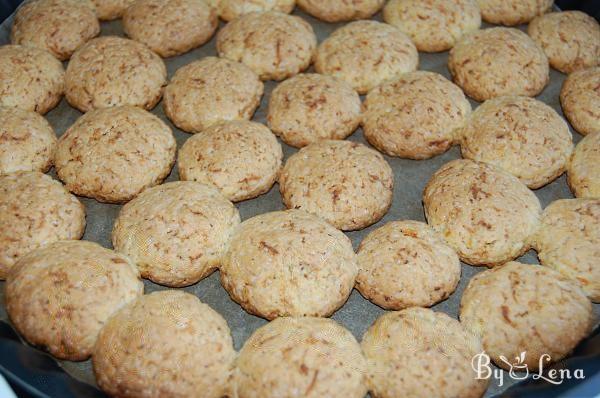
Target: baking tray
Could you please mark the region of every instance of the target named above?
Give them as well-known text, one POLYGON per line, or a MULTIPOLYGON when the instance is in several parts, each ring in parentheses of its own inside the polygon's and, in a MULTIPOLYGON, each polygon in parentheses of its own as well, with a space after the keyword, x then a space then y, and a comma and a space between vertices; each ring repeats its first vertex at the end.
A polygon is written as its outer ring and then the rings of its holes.
MULTIPOLYGON (((90 361, 79 362, 57 361, 59 368, 54 368, 53 360, 38 350, 15 343, 17 337, 8 331, 7 324, 0 327, 0 369, 21 388, 36 396, 68 396, 69 391, 72 396, 103 396, 96 388, 90 361), (60 367, 66 371, 74 380, 60 371, 60 367)), ((347 233, 355 248, 369 232, 391 220, 408 219, 425 221, 421 198, 423 189, 433 173, 444 164, 460 157, 460 149, 455 146, 446 153, 431 159, 418 161, 386 157, 394 172, 394 197, 390 210, 380 222, 366 229, 347 233)), ((207 278, 184 290, 196 295, 225 317, 232 331, 235 348, 239 350, 252 332, 267 322, 263 319, 248 314, 237 304, 230 299, 226 291, 220 286, 218 271, 207 278)), ((365 299, 354 289, 347 303, 331 317, 350 330, 359 341, 366 330, 384 310, 365 299)), ((87 226, 84 239, 97 242, 106 247, 111 248, 110 236, 113 222, 119 211, 120 205, 103 204, 87 198, 80 198, 87 210, 87 226)), ((277 183, 268 193, 258 198, 236 204, 243 220, 262 213, 284 209, 277 183)), ((457 319, 461 294, 471 277, 485 268, 462 265, 462 278, 456 291, 445 301, 432 308, 437 311, 442 311, 457 319)), ((81 114, 63 99, 57 107, 46 115, 59 137, 81 114)), ((216 55, 214 36, 207 44, 186 54, 165 60, 169 78, 182 66, 206 56, 216 55)), ((544 207, 558 199, 572 197, 564 175, 552 183, 535 192, 544 207)), ((551 106, 562 115, 559 103, 559 94, 565 75, 551 69, 550 83, 538 98, 551 106)), ((450 78, 447 68, 448 52, 434 54, 419 53, 419 69, 433 71, 450 78)), ((312 25, 320 43, 342 24, 324 23, 296 9, 293 14, 301 16, 312 25)), ((270 94, 277 82, 265 82, 265 93, 253 120, 266 124, 266 112, 270 94)), ((492 381, 485 396, 512 395, 510 387, 517 382, 505 374, 502 388, 492 381)), ((172 127, 179 148, 191 135, 177 129, 166 117, 160 102, 152 112, 172 127)), ((120 20, 102 23, 101 35, 115 35, 124 36, 120 20)), ((584 350, 586 356, 595 358, 593 365, 600 365, 600 341, 584 350)), ((12 15, 0 27, 0 44, 8 44, 12 15)), ((8 320, 4 305, 4 282, 0 282, 0 322, 8 320)), ((538 263, 535 252, 530 251, 518 260, 526 263, 538 263)), ((168 289, 145 280, 145 293, 168 289)), ((365 143, 361 128, 347 139, 365 143)), ((297 150, 282 143, 285 159, 297 150)), ((174 167, 167 181, 178 180, 177 167, 174 167)), ((596 315, 600 314, 600 305, 593 305, 596 315)), ((582 137, 574 132, 574 141, 578 142, 582 137)), ((588 372, 599 372, 594 366, 588 372)), ((373 19, 382 20, 379 13, 373 19)), ((479 104, 471 100, 474 109, 479 104)), ((519 391, 517 396, 523 396, 523 391, 519 391)), ((53 169, 50 173, 56 179, 53 169)))

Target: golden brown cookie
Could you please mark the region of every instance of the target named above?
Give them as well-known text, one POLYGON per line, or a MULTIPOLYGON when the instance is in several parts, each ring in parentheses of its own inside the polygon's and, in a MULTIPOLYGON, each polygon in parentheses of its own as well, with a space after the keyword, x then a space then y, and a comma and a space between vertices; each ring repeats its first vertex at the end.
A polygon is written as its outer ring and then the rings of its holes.
POLYGON ((295 0, 208 0, 208 3, 214 7, 221 18, 226 21, 230 21, 250 12, 258 12, 275 11, 288 14, 291 13, 295 6, 295 0))
POLYGON ((126 9, 137 0, 92 0, 95 6, 96 12, 100 20, 111 20, 121 18, 126 9))
POLYGON ((537 16, 541 15, 547 12, 551 9, 554 2, 553 0, 477 0, 480 7, 482 17, 484 21, 494 24, 500 24, 508 26, 513 26, 529 22, 537 16))
POLYGON ((297 0, 298 6, 307 13, 325 22, 341 22, 362 19, 368 19, 380 10, 384 4, 386 0, 328 0, 324 1, 320 0, 297 0))
POLYGON ((560 100, 563 111, 565 115, 575 130, 584 135, 596 132, 600 132, 600 92, 597 87, 600 87, 600 67, 592 68, 575 72, 569 75, 563 84, 560 95, 560 100))
POLYGON ((572 191, 576 197, 587 198, 600 198, 600 130, 599 132, 588 135, 578 143, 568 165, 568 183, 572 191))

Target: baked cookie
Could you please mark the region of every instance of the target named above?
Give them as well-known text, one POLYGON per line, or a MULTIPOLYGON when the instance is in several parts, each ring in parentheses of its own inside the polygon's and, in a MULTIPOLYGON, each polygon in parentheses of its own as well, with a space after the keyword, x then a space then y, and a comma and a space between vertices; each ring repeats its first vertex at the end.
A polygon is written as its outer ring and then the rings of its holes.
POLYGON ((64 70, 62 64, 48 52, 36 48, 17 45, 0 46, 0 106, 7 107, 15 107, 44 114, 55 107, 61 99, 64 92, 64 70))
POLYGON ((100 20, 111 20, 121 18, 128 7, 133 4, 137 0, 92 0, 95 6, 97 15, 100 20))
POLYGON ((223 258, 220 272, 222 284, 233 300, 237 302, 248 312, 269 319, 284 316, 329 316, 345 303, 353 288, 357 271, 356 257, 349 239, 345 235, 317 217, 299 210, 289 210, 262 214, 245 221, 238 228, 230 241, 228 250, 223 258))
POLYGON ((281 83, 272 91, 269 102, 267 121, 273 132, 289 145, 296 147, 302 147, 324 139, 344 139, 353 133, 359 125, 361 118, 361 104, 360 97, 348 83, 329 76, 317 74, 300 74, 281 83))
POLYGON ((535 194, 516 178, 507 172, 493 165, 467 160, 458 159, 450 162, 440 168, 432 177, 424 190, 423 199, 425 214, 429 223, 458 253, 462 261, 472 265, 481 265, 492 266, 499 265, 518 257, 531 248, 531 237, 538 226, 541 213, 541 205, 535 194))
POLYGON ((287 14, 291 13, 295 6, 295 0, 208 0, 208 3, 216 9, 219 16, 226 21, 230 21, 250 12, 255 12, 276 11, 287 14))
POLYGON ((552 67, 564 73, 568 73, 600 65, 600 26, 594 18, 580 11, 567 11, 565 12, 555 12, 543 15, 534 19, 528 26, 528 33, 536 43, 542 47, 552 67))
POLYGON ((480 102, 495 97, 507 95, 537 96, 549 82, 549 67, 547 58, 540 46, 524 33, 519 30, 511 28, 491 28, 474 32, 465 36, 457 42, 450 52, 448 66, 454 80, 465 92, 470 97, 480 102))
POLYGON ((181 180, 191 180, 216 187, 226 197, 230 200, 236 202, 253 198, 269 191, 277 179, 282 163, 283 155, 281 146, 275 137, 267 127, 259 123, 242 120, 219 123, 212 126, 187 140, 179 152, 178 161, 179 176, 181 180))
POLYGON ((216 45, 218 56, 243 63, 259 75, 262 80, 275 80, 279 81, 295 75, 307 69, 313 60, 317 45, 317 39, 311 25, 299 17, 273 11, 266 12, 252 12, 244 15, 230 22, 218 32, 216 45))
POLYGON ((358 262, 359 272, 357 278, 356 287, 364 297, 385 309, 392 309, 396 310, 414 306, 429 307, 449 297, 456 288, 461 275, 461 267, 458 256, 432 228, 424 223, 416 221, 397 221, 388 223, 372 232, 362 241, 358 250, 358 262))
POLYGON ((455 142, 454 131, 464 125, 467 117, 471 112, 471 106, 460 88, 437 73, 425 71, 418 71, 402 75, 398 78, 382 84, 369 92, 363 105, 363 117, 362 121, 364 136, 377 149, 389 155, 413 159, 427 159, 442 153, 449 149, 455 142))
POLYGON ((367 359, 368 369, 368 384, 372 395, 379 398, 393 398, 400 397, 427 398, 431 397, 444 398, 462 397, 467 398, 479 398, 485 393, 489 379, 478 379, 471 365, 473 357, 483 351, 480 339, 468 331, 456 320, 443 313, 421 308, 410 308, 402 311, 386 313, 378 318, 363 336, 361 346, 367 359))
POLYGON ((380 220, 389 209, 392 199, 394 180, 392 170, 381 154, 359 143, 347 141, 325 140, 303 148, 288 159, 279 177, 279 185, 284 204, 289 208, 299 209, 315 214, 341 230, 356 230, 364 228, 380 220))
POLYGON ((35 112, 14 108, 0 107, 0 175, 17 171, 36 171, 45 172, 50 169, 55 150, 57 138, 51 125, 41 116, 35 112))
POLYGON ((329 0, 325 1, 317 0, 296 0, 297 4, 302 10, 320 20, 332 23, 362 19, 368 19, 380 10, 384 4, 386 0, 329 0))
POLYGON ((81 241, 62 241, 56 242, 34 251, 21 258, 8 275, 5 292, 6 310, 15 328, 30 344, 44 348, 57 358, 77 361, 89 358, 100 330, 111 316, 124 305, 142 295, 144 287, 134 263, 128 258, 93 242, 81 241))
POLYGON ((130 200, 146 188, 161 183, 169 173, 175 161, 176 151, 176 143, 170 128, 157 117, 139 108, 131 106, 122 106, 95 110, 82 116, 60 137, 55 156, 55 166, 58 176, 70 191, 82 196, 92 197, 101 202, 114 203, 122 203, 130 200))
POLYGON ((225 395, 226 385, 235 356, 230 330, 222 316, 191 294, 181 291, 170 290, 151 293, 139 298, 116 313, 101 331, 93 355, 93 367, 98 385, 111 396, 148 397, 190 397, 200 395, 207 398, 219 398, 225 395))
POLYGON ((478 30, 481 25, 481 15, 476 0, 391 0, 386 5, 383 11, 383 17, 384 21, 400 29, 411 38, 419 51, 432 52, 438 52, 447 50, 453 47, 458 40, 465 34, 478 30))
POLYGON ((600 198, 600 131, 589 135, 583 138, 576 147, 567 168, 568 172, 568 183, 572 191, 576 197, 587 198, 600 198))
POLYGON ((506 96, 488 100, 478 107, 469 118, 465 126, 457 131, 457 136, 461 137, 461 150, 464 158, 493 164, 504 169, 517 177, 531 189, 537 189, 549 183, 564 173, 573 149, 572 135, 567 124, 554 109, 540 101, 528 97, 506 96))
POLYGON ((529 22, 537 16, 541 15, 547 12, 551 9, 554 2, 553 0, 477 0, 480 7, 482 17, 484 21, 494 24, 500 24, 508 26, 513 26, 529 22))
POLYGON ((321 318, 307 317, 290 318, 286 317, 276 319, 255 331, 245 343, 237 359, 233 382, 233 396, 244 398, 274 398, 278 397, 331 398, 363 398, 367 392, 364 377, 366 370, 366 363, 359 344, 351 333, 333 320, 321 318))
POLYGON ((5 279, 9 270, 18 260, 31 251, 39 248, 44 245, 61 240, 76 240, 82 237, 85 227, 85 210, 82 204, 57 181, 46 175, 39 172, 16 172, 0 176, 0 279, 5 279))
POLYGON ((541 225, 534 239, 534 246, 538 252, 539 259, 542 264, 558 271, 567 277, 577 280, 590 299, 595 302, 600 302, 600 268, 597 261, 600 257, 600 198, 594 199, 568 199, 558 200, 550 204, 543 212, 541 225))
POLYGON ((30 0, 18 9, 15 15, 11 31, 11 43, 40 48, 49 52, 61 61, 68 60, 75 51, 89 40, 99 35, 100 31, 100 25, 95 13, 95 5, 89 0, 30 0))
POLYGON ((215 189, 209 186, 194 182, 176 181, 147 189, 122 208, 115 222, 112 233, 112 242, 115 249, 131 258, 140 270, 142 276, 160 284, 172 287, 181 287, 193 284, 206 277, 216 269, 224 252, 235 227, 241 222, 237 208, 215 189))
POLYGON ((218 20, 215 10, 202 0, 138 0, 126 10, 123 16, 123 24, 124 32, 131 38, 145 44, 152 50, 163 57, 169 57, 185 53, 207 42, 216 31, 218 20))
POLYGON ((78 50, 74 55, 68 65, 65 77, 65 86, 66 98, 69 104, 83 112, 87 112, 94 109, 126 105, 138 106, 150 110, 158 103, 162 95, 163 89, 166 84, 167 73, 165 65, 161 58, 144 45, 135 41, 115 36, 105 36, 91 41, 78 50))
POLYGON ((560 94, 560 100, 563 112, 575 130, 584 135, 598 131, 600 132, 600 92, 598 88, 600 85, 600 66, 576 72, 569 75, 563 84, 560 94))
POLYGON ((166 89, 164 95, 163 105, 166 116, 179 128, 190 133, 197 133, 218 122, 232 120, 247 120, 251 119, 260 102, 264 90, 264 86, 255 73, 243 64, 225 59, 214 57, 206 57, 201 60, 193 62, 177 70, 166 89))
POLYGON ((375 21, 357 21, 346 25, 336 30, 319 45, 315 60, 315 70, 319 73, 332 76, 348 82, 351 86, 361 94, 366 94, 369 90, 385 81, 396 77, 404 73, 415 71, 418 65, 418 53, 416 47, 407 36, 398 29, 390 25, 375 21))
POLYGON ((547 267, 536 265, 510 262, 502 266, 482 272, 472 278, 463 294, 460 307, 460 321, 467 329, 481 337, 485 351, 496 365, 507 370, 523 368, 527 368, 531 371, 537 371, 541 363, 544 367, 565 357, 591 331, 594 316, 591 303, 575 281, 547 267))

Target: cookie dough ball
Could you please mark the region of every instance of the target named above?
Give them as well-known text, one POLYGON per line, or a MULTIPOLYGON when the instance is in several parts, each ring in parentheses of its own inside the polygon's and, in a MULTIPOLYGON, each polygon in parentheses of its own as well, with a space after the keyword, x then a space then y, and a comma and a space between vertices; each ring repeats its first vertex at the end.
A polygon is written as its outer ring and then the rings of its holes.
POLYGON ((366 356, 369 370, 368 380, 371 393, 375 396, 381 398, 409 397, 422 398, 434 397, 443 398, 462 397, 469 398, 480 398, 484 393, 489 383, 488 379, 479 379, 471 366, 472 358, 483 351, 480 339, 468 331, 456 320, 443 313, 421 308, 411 308, 398 312, 389 312, 379 317, 363 336, 361 346, 366 356))
POLYGON ((596 199, 568 199, 558 200, 549 205, 543 212, 541 225, 534 239, 534 245, 537 251, 541 263, 560 272, 567 277, 578 281, 584 291, 593 302, 600 302, 600 268, 597 261, 600 257, 600 198, 596 199))
POLYGON ((130 200, 146 188, 161 183, 169 173, 175 161, 176 151, 176 143, 170 128, 157 117, 142 109, 130 106, 123 106, 96 110, 82 116, 60 137, 55 157, 55 165, 58 176, 70 191, 82 196, 92 197, 101 202, 114 203, 122 203, 130 200))
POLYGON ((462 138, 461 150, 464 158, 493 164, 516 176, 531 189, 537 189, 551 182, 564 172, 573 149, 572 135, 567 124, 554 109, 540 101, 528 97, 508 96, 488 100, 475 110, 464 127, 458 133, 462 138))
POLYGON ((209 0, 208 2, 216 9, 218 14, 223 20, 230 21, 250 12, 255 12, 276 11, 287 14, 291 13, 295 6, 295 0, 209 0))
POLYGON ((359 270, 356 287, 364 297, 385 309, 401 309, 414 306, 429 307, 447 298, 456 289, 461 273, 461 266, 457 255, 435 231, 425 223, 414 221, 397 221, 388 223, 372 232, 362 241, 358 251, 358 262, 359 270))
POLYGON ((480 28, 481 24, 480 10, 475 0, 390 0, 383 10, 383 17, 386 22, 400 29, 410 37, 419 51, 432 52, 438 52, 447 50, 453 47, 458 40, 464 35, 480 28))
POLYGON ((82 204, 57 181, 46 175, 38 172, 16 172, 0 176, 0 243, 0 279, 5 279, 10 268, 21 258, 28 253, 47 244, 62 240, 76 240, 82 237, 85 227, 85 210, 82 204))
POLYGON ((64 70, 62 64, 48 52, 36 48, 17 45, 0 46, 0 106, 7 107, 15 107, 44 114, 55 107, 61 99, 64 92, 64 70))
POLYGON ((598 133, 590 134, 580 141, 575 150, 568 166, 568 183, 572 191, 576 197, 587 198, 600 198, 600 130, 598 133))
POLYGON ((349 239, 345 235, 317 217, 299 210, 290 210, 263 214, 244 221, 234 234, 220 268, 222 284, 232 298, 248 312, 269 319, 284 316, 329 316, 345 303, 354 285, 357 272, 356 256, 349 239))
POLYGON ((187 140, 179 152, 178 163, 179 175, 181 180, 191 180, 214 186, 226 197, 230 200, 236 202, 253 198, 269 191, 277 179, 282 163, 283 155, 281 146, 275 137, 267 127, 259 123, 248 121, 231 121, 214 125, 187 140))
POLYGON ((8 275, 5 294, 7 312, 13 324, 18 331, 30 344, 42 347, 58 358, 76 361, 88 359, 91 354, 99 332, 112 314, 131 301, 143 294, 143 285, 134 264, 130 259, 111 250, 106 249, 95 243, 83 241, 63 241, 53 243, 26 255, 16 264, 8 275))
POLYGON ((477 0, 480 7, 482 17, 484 21, 494 24, 500 24, 508 26, 513 26, 529 22, 537 16, 541 15, 547 12, 551 9, 554 2, 553 0, 477 0))
POLYGON ((264 89, 264 85, 253 71, 244 65, 230 60, 213 57, 206 57, 201 60, 193 62, 179 69, 172 78, 165 90, 163 103, 165 114, 178 128, 191 133, 198 133, 218 122, 233 120, 247 120, 251 119, 260 102, 264 89))
POLYGON ((407 36, 395 27, 376 21, 358 21, 346 25, 336 30, 319 45, 315 61, 315 68, 318 73, 332 76, 348 82, 356 90, 361 94, 366 94, 369 90, 385 81, 396 77, 404 73, 415 71, 418 65, 418 53, 416 47, 407 36))
POLYGON ((315 214, 341 230, 356 230, 364 228, 380 220, 388 210, 391 204, 393 191, 393 174, 391 168, 381 154, 361 144, 353 142, 327 140, 304 147, 288 159, 280 175, 279 184, 284 204, 289 208, 300 209, 315 214))
POLYGON ((68 65, 65 77, 66 95, 69 104, 83 112, 87 112, 94 109, 126 105, 138 106, 148 110, 152 109, 159 101, 162 95, 163 88, 166 84, 167 73, 165 65, 161 58, 144 45, 135 41, 115 36, 107 36, 92 40, 76 52, 68 65))
POLYGON ((111 396, 148 397, 188 397, 200 395, 207 398, 219 398, 225 395, 227 382, 235 355, 230 330, 222 316, 191 294, 180 291, 169 290, 153 293, 143 296, 116 313, 101 331, 93 355, 93 367, 98 385, 111 396))
POLYGON ((330 22, 341 22, 362 19, 368 19, 380 10, 384 4, 386 0, 354 0, 350 1, 344 0, 329 0, 325 1, 317 0, 297 0, 298 6, 307 13, 323 21, 330 22))
POLYGON ((573 128, 583 135, 589 134, 600 130, 600 91, 597 90, 600 85, 600 67, 592 68, 575 72, 568 76, 564 82, 560 94, 560 100, 563 111, 573 128))
POLYGON ((311 25, 299 17, 285 14, 278 12, 270 11, 268 12, 254 12, 246 14, 232 21, 218 32, 216 45, 219 56, 245 64, 255 72, 263 80, 275 80, 279 81, 295 75, 307 69, 313 60, 317 45, 317 39, 311 25))
POLYGON ((36 171, 45 172, 50 169, 55 150, 57 138, 50 124, 40 115, 32 111, 28 111, 15 108, 0 107, 0 174, 22 171, 36 171))
POLYGON ((496 365, 507 370, 513 365, 526 365, 530 371, 537 371, 540 363, 547 365, 563 358, 589 333, 593 325, 593 313, 592 306, 577 282, 547 267, 510 262, 503 266, 477 274, 470 281, 463 294, 460 309, 460 321, 467 329, 481 337, 485 351, 496 365))
POLYGON ((523 254, 531 247, 531 237, 538 226, 541 213, 541 205, 535 194, 516 178, 507 172, 493 165, 467 160, 458 159, 447 163, 434 174, 426 186, 423 197, 425 212, 428 222, 458 253, 462 261, 472 265, 482 265, 493 266, 502 264, 523 254))
POLYGON ((169 57, 185 53, 207 42, 213 35, 217 27, 218 19, 215 10, 202 0, 138 0, 130 7, 126 11, 123 17, 123 25, 125 33, 131 38, 145 44, 152 50, 163 57, 169 57))
POLYGON ((465 92, 470 97, 481 102, 494 97, 509 95, 536 96, 542 91, 549 81, 549 68, 548 61, 541 47, 528 36, 519 30, 510 28, 492 28, 477 31, 463 37, 453 48, 450 53, 448 66, 454 80, 465 92))
POLYGON ((351 333, 333 320, 309 317, 279 318, 260 328, 246 341, 237 359, 234 380, 234 396, 242 398, 262 398, 293 397, 318 398, 322 397, 339 398, 363 398, 367 392, 364 380, 366 369, 366 362, 357 341, 351 333))
POLYGON ((389 155, 413 159, 426 159, 445 152, 455 143, 454 131, 464 125, 467 117, 471 112, 471 106, 460 88, 435 72, 419 71, 405 74, 399 78, 376 87, 369 92, 363 105, 364 110, 362 123, 365 138, 379 150, 389 155))
POLYGON ((267 119, 270 128, 287 144, 296 147, 302 147, 326 139, 344 139, 353 133, 359 125, 361 118, 361 104, 360 97, 348 83, 329 76, 317 74, 300 74, 281 83, 272 92, 270 98, 267 119))
POLYGON ((75 51, 89 40, 99 35, 100 31, 100 25, 95 13, 95 8, 91 0, 30 0, 17 10, 13 23, 11 33, 11 43, 40 48, 48 51, 61 61, 68 60, 75 51))
POLYGON ((211 274, 217 267, 235 227, 241 222, 237 208, 214 188, 200 183, 185 181, 176 181, 148 189, 123 207, 116 219, 112 233, 112 240, 115 250, 127 255, 137 264, 142 276, 160 284, 172 287, 181 287, 193 284, 211 274))
POLYGON ((97 15, 100 20, 111 20, 121 18, 128 7, 133 4, 137 0, 92 0, 95 6, 97 15))

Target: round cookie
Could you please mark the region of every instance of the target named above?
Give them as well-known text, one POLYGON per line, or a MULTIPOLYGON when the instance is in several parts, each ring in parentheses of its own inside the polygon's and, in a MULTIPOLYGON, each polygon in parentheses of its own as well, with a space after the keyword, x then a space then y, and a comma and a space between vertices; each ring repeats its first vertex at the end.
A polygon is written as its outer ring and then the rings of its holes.
POLYGON ((350 1, 344 0, 329 0, 325 1, 319 0, 297 0, 298 6, 307 13, 323 21, 332 23, 335 22, 341 22, 362 19, 368 19, 380 10, 384 4, 386 0, 354 0, 350 1))
POLYGON ((489 383, 489 379, 478 379, 471 365, 472 358, 483 351, 481 340, 468 331, 456 320, 443 313, 421 308, 410 308, 402 311, 386 313, 378 318, 363 336, 361 346, 366 357, 369 371, 368 384, 372 395, 379 398, 391 398, 402 397, 425 398, 431 397, 444 398, 462 397, 467 398, 479 398, 484 394, 489 383))
POLYGON ((177 70, 166 89, 164 95, 163 106, 166 115, 177 127, 187 132, 196 133, 200 132, 217 122, 243 119, 247 120, 251 119, 260 102, 264 90, 264 86, 255 73, 245 65, 225 59, 214 57, 206 57, 201 60, 193 62, 177 70))
POLYGON ((445 152, 455 143, 454 131, 464 125, 467 117, 471 112, 471 106, 460 88, 436 72, 418 71, 405 74, 394 80, 381 84, 369 92, 363 105, 363 117, 362 121, 364 136, 377 149, 389 155, 413 159, 426 159, 445 152))
POLYGON ((568 73, 600 65, 600 26, 594 18, 580 11, 568 11, 566 12, 553 12, 536 18, 528 25, 528 33, 536 43, 542 47, 552 67, 564 73, 568 73))
POLYGON ((411 38, 419 51, 432 52, 438 52, 447 50, 453 47, 458 40, 464 35, 480 28, 481 24, 480 10, 475 0, 391 0, 386 5, 383 11, 383 17, 384 21, 400 29, 411 38))
POLYGON ((286 317, 276 319, 255 331, 245 343, 237 359, 233 382, 233 396, 241 398, 261 398, 294 397, 317 398, 323 397, 336 398, 363 398, 367 392, 364 377, 366 370, 366 363, 359 344, 351 333, 333 320, 321 318, 307 317, 290 318, 286 317))
POLYGON ((257 74, 263 80, 275 80, 279 81, 295 75, 307 69, 313 60, 317 45, 317 39, 311 25, 299 17, 273 11, 266 12, 254 12, 246 14, 232 21, 219 31, 217 35, 217 51, 219 56, 245 64, 257 74))
POLYGON ((325 140, 303 148, 288 159, 279 177, 279 186, 283 201, 287 208, 299 209, 315 214, 341 230, 356 230, 364 228, 380 220, 389 209, 392 199, 394 180, 392 170, 381 154, 359 143, 347 141, 325 140))
POLYGON ((100 20, 111 20, 121 18, 128 7, 133 4, 137 0, 92 0, 95 6, 97 15, 100 20))
POLYGON ((22 171, 34 171, 47 172, 51 167, 56 145, 57 138, 52 127, 44 118, 35 112, 14 108, 0 107, 0 174, 22 171))
POLYGON ((493 164, 516 176, 531 189, 540 188, 560 176, 565 170, 573 149, 572 135, 567 124, 554 109, 540 101, 529 97, 508 96, 491 99, 485 102, 474 111, 463 128, 456 133, 462 138, 461 149, 464 158, 493 164))
POLYGON ((531 248, 531 237, 538 227, 541 210, 541 205, 535 194, 516 178, 507 172, 493 165, 467 160, 458 159, 450 162, 440 168, 432 177, 424 190, 423 199, 425 214, 429 223, 457 252, 462 261, 472 265, 481 265, 492 266, 499 265, 518 257, 531 248))
POLYGON ((93 368, 98 385, 111 396, 150 397, 190 397, 200 395, 207 398, 219 398, 225 395, 227 382, 235 356, 230 330, 222 316, 191 294, 181 291, 170 290, 151 293, 139 298, 115 314, 101 331, 93 353, 93 368))
POLYGON ((122 208, 115 222, 112 233, 112 242, 115 249, 131 258, 140 270, 142 276, 160 284, 172 287, 181 287, 193 284, 209 275, 217 268, 235 227, 240 223, 239 213, 235 206, 215 189, 209 186, 194 182, 176 181, 147 189, 122 208))
POLYGON ((269 102, 267 121, 273 132, 289 145, 296 147, 302 147, 324 139, 344 139, 353 133, 359 125, 361 118, 361 104, 360 97, 348 83, 329 76, 317 74, 300 74, 281 83, 272 91, 269 102))
POLYGON ((161 58, 144 45, 135 41, 115 36, 105 36, 91 41, 78 50, 73 56, 68 65, 65 77, 65 94, 69 104, 83 112, 87 112, 94 109, 126 105, 138 106, 150 110, 158 103, 162 95, 163 88, 166 84, 167 73, 165 65, 161 58))
POLYGON ((95 5, 89 0, 30 0, 18 9, 15 15, 11 32, 11 43, 40 48, 48 51, 61 61, 68 60, 75 51, 89 40, 99 35, 100 31, 100 25, 95 13, 95 5))
POLYGON ((114 203, 127 202, 146 188, 161 183, 169 173, 175 161, 176 151, 176 143, 170 128, 157 117, 139 108, 130 106, 124 106, 94 110, 80 117, 59 139, 55 157, 55 166, 58 176, 70 191, 82 196, 92 197, 101 202, 114 203))
POLYGON ((564 358, 591 331, 594 316, 591 303, 575 281, 547 267, 515 262, 510 262, 502 266, 482 272, 472 278, 463 294, 460 307, 460 321, 468 330, 481 337, 485 351, 496 365, 506 370, 527 368, 531 371, 537 371, 541 362, 545 366, 564 358))
POLYGON ((595 302, 600 302, 600 268, 597 261, 600 257, 600 198, 595 199, 568 199, 558 200, 550 204, 544 211, 542 216, 541 225, 534 239, 534 245, 541 263, 560 272, 567 277, 577 280, 590 299, 595 302))
POLYGON ((349 239, 341 232, 317 217, 299 210, 289 210, 267 213, 257 216, 243 222, 235 232, 229 243, 229 248, 222 261, 220 272, 222 284, 233 300, 237 302, 248 312, 269 319, 284 316, 329 316, 345 303, 353 288, 357 272, 356 256, 349 239))
POLYGON ((537 96, 549 82, 549 67, 547 58, 540 46, 524 33, 519 30, 511 28, 491 28, 474 32, 465 36, 457 42, 450 52, 448 67, 455 81, 465 92, 470 97, 480 102, 495 97, 507 95, 537 96))
POLYGON ((571 73, 564 82, 560 94, 560 100, 563 111, 565 115, 575 130, 584 135, 599 131, 600 133, 600 92, 597 90, 600 85, 600 67, 597 67, 571 73))
POLYGON ((0 106, 7 107, 15 107, 44 114, 55 107, 61 99, 64 92, 64 70, 62 64, 48 52, 37 48, 15 45, 0 46, 0 106))
POLYGON ((359 272, 357 278, 356 287, 363 296, 383 308, 396 310, 416 306, 429 307, 449 297, 456 288, 461 276, 461 266, 457 255, 435 231, 425 223, 414 221, 396 221, 388 223, 372 232, 362 241, 358 250, 358 262, 359 272))
POLYGON ((572 191, 576 197, 585 198, 600 198, 600 131, 589 135, 583 138, 576 147, 567 168, 568 172, 568 183, 572 191))
POLYGON ((76 240, 82 237, 85 227, 85 207, 57 181, 46 175, 39 172, 16 172, 0 176, 0 243, 0 279, 5 279, 8 272, 18 260, 28 253, 45 245, 60 240, 76 240))
POLYGON ((319 45, 315 60, 315 70, 319 73, 332 76, 348 82, 356 90, 361 94, 365 94, 371 89, 387 80, 394 78, 404 73, 415 71, 418 65, 418 53, 416 47, 407 36, 398 29, 390 25, 375 21, 357 21, 346 25, 336 30, 319 45))
POLYGON ((541 15, 547 12, 551 9, 554 2, 553 0, 477 0, 480 8, 483 20, 492 24, 500 24, 508 26, 513 26, 529 22, 537 16, 541 15))
POLYGON ((216 187, 226 197, 230 200, 236 202, 253 198, 269 191, 277 179, 282 163, 283 155, 281 146, 276 138, 266 126, 255 122, 239 120, 216 124, 188 139, 179 151, 178 162, 179 176, 181 180, 191 180, 216 187))
POLYGON ((143 43, 162 57, 169 57, 185 53, 207 42, 216 31, 218 20, 215 10, 202 0, 138 0, 126 10, 123 16, 123 25, 124 31, 130 38, 143 43))
POLYGON ((216 9, 219 16, 226 21, 230 21, 250 12, 258 12, 275 11, 288 14, 291 13, 295 6, 295 0, 208 0, 209 3, 216 9))
POLYGON ((144 287, 134 263, 126 257, 92 242, 82 241, 62 241, 53 243, 26 255, 13 267, 8 276, 5 293, 7 313, 16 329, 30 344, 42 347, 57 358, 77 361, 89 358, 99 332, 113 313, 137 297, 142 295, 144 287))

